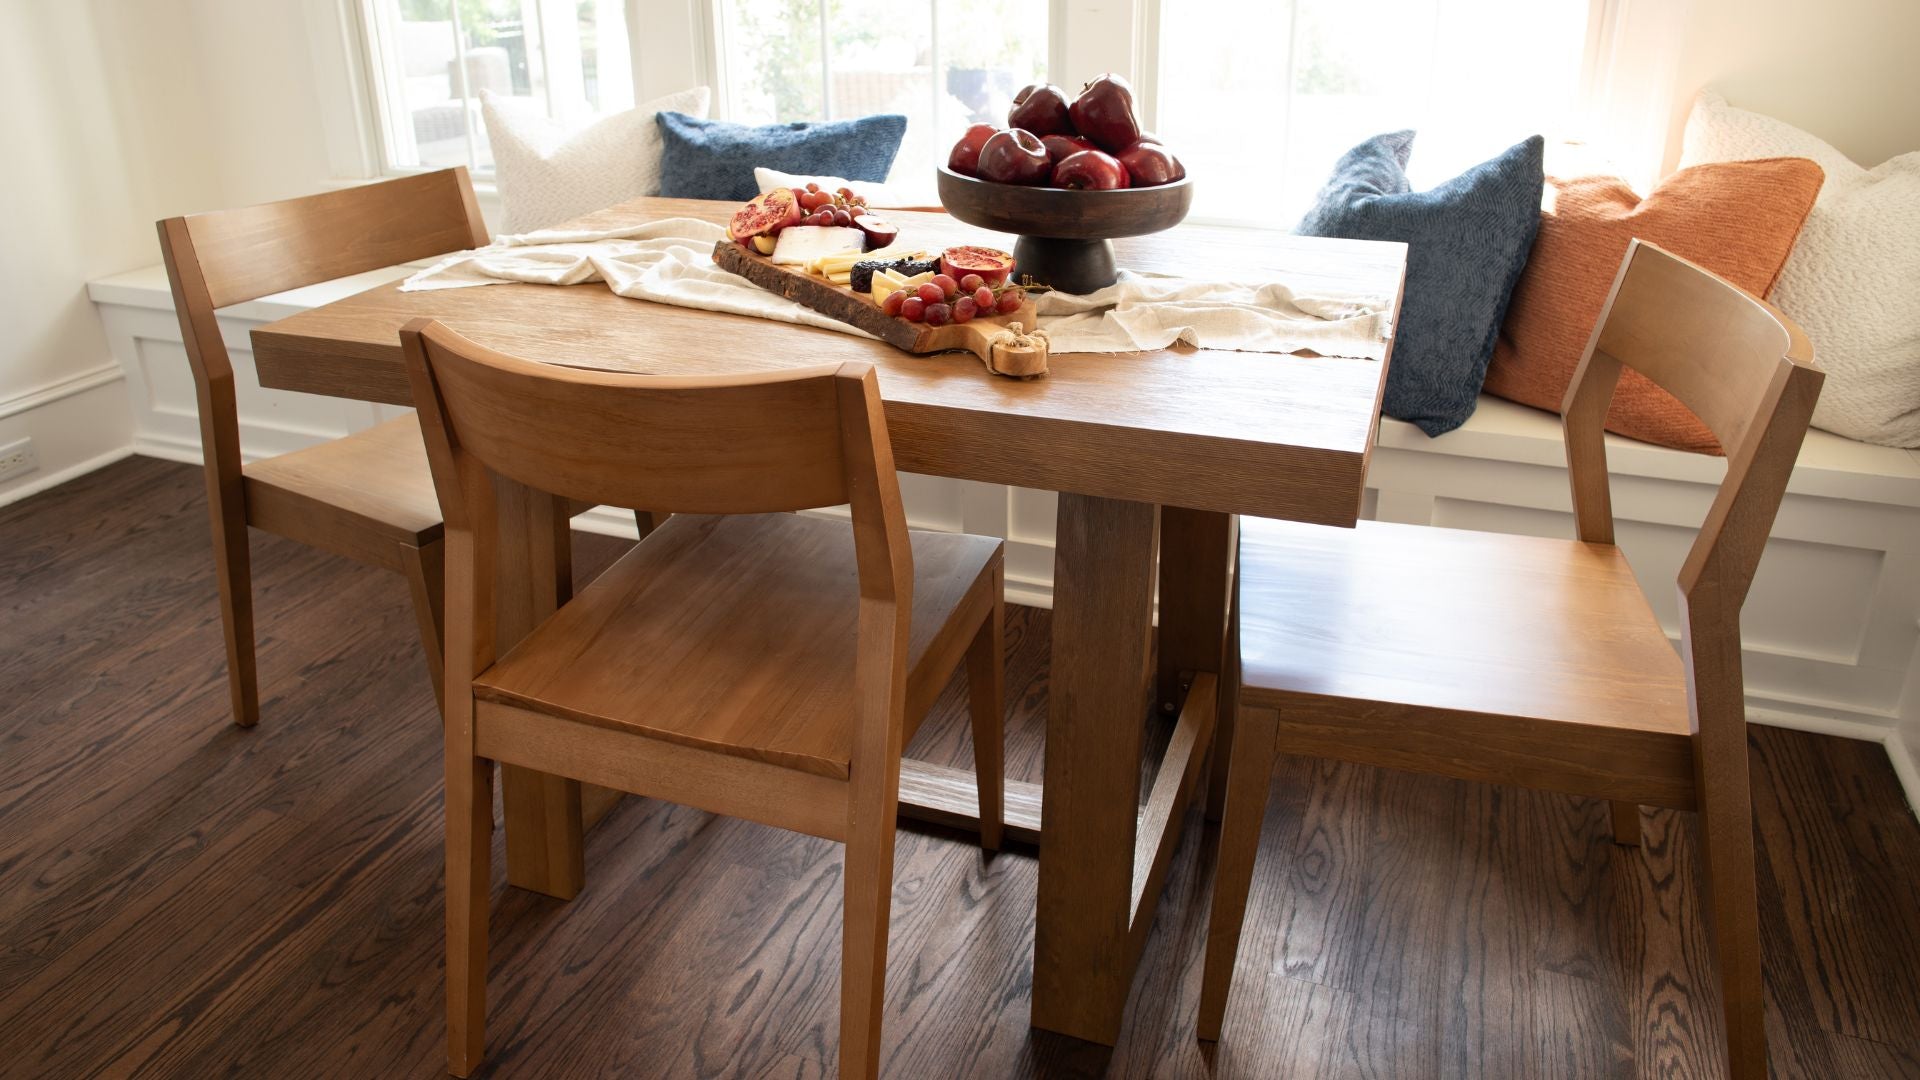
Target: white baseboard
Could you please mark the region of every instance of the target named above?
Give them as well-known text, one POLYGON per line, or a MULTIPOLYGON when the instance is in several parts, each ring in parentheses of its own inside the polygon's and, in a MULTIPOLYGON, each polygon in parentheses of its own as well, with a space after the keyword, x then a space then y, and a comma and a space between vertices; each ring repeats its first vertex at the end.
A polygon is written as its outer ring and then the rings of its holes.
POLYGON ((1883 745, 1893 769, 1903 788, 1910 809, 1920 808, 1920 755, 1916 755, 1915 748, 1909 746, 1899 729, 1887 733, 1883 745))
POLYGON ((83 461, 66 466, 0 493, 0 507, 16 502, 132 456, 135 452, 132 447, 122 447, 83 461))
POLYGON ((0 506, 16 502, 128 456, 131 451, 132 416, 125 379, 117 363, 85 369, 57 379, 23 388, 0 399, 0 445, 30 438, 38 467, 0 482, 0 506))

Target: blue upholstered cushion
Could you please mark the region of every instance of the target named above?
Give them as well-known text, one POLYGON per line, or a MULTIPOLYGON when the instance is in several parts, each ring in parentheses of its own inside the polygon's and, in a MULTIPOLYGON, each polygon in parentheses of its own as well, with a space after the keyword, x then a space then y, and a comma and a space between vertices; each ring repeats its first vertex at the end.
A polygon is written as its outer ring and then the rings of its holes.
POLYGON ((1375 136, 1345 154, 1296 232, 1307 235, 1404 242, 1409 245, 1404 294, 1383 409, 1388 415, 1412 422, 1432 437, 1457 428, 1473 413, 1510 296, 1525 264, 1538 228, 1543 187, 1543 140, 1536 135, 1429 191, 1412 192, 1405 171, 1415 132, 1404 131, 1375 136))
POLYGON ((760 193, 753 171, 756 166, 809 175, 835 175, 862 181, 886 181, 908 123, 903 115, 891 114, 820 123, 802 122, 755 126, 699 118, 662 110, 656 118, 664 141, 660 195, 670 197, 747 200, 760 193))

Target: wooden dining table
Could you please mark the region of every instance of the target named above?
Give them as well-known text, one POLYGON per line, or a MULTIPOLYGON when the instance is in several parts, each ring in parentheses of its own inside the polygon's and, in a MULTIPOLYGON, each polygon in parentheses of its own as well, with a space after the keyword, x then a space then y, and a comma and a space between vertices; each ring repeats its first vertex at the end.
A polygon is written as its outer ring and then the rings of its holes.
MULTIPOLYGON (((1387 360, 1188 349, 1052 356, 1049 375, 1028 382, 989 375, 970 353, 912 356, 869 338, 793 324, 622 298, 602 286, 504 285, 408 293, 388 284, 257 328, 251 333, 259 382, 268 388, 411 406, 397 331, 410 319, 430 315, 484 345, 536 361, 660 375, 715 375, 858 360, 875 364, 896 462, 903 471, 1058 492, 1050 682, 1042 783, 1007 785, 1008 834, 1038 844, 1039 874, 1031 1020, 1034 1026, 1112 1045, 1168 866, 1214 747, 1232 720, 1220 699, 1238 514, 1350 527, 1358 520, 1384 385, 1387 360), (1149 771, 1147 728, 1154 715, 1176 718, 1164 753, 1149 771)), ((1284 283, 1297 291, 1382 297, 1398 311, 1406 254, 1402 244, 1295 237, 1275 232, 1184 226, 1156 235, 1115 241, 1120 266, 1193 277, 1284 283)), ((510 883, 564 899, 584 887, 583 830, 618 797, 556 776, 502 768, 510 883)), ((502 641, 529 631, 570 593, 566 505, 497 477, 501 522, 497 629, 502 641)), ((902 812, 961 826, 974 820, 972 774, 911 760, 902 767, 902 812)), ((734 204, 643 197, 568 224, 597 230, 673 216, 725 223, 734 204)), ((934 247, 966 241, 1010 249, 1012 240, 932 213, 897 213, 904 239, 934 247)), ((1213 756, 1215 798, 1223 753, 1213 756)))

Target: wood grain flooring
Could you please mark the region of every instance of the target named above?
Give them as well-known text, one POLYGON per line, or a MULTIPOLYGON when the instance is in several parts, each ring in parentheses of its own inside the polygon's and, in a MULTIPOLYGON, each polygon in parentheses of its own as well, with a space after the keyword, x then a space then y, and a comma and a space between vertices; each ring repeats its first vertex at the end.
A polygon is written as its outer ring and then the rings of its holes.
MULTIPOLYGON (((432 1077, 442 1075, 439 745, 428 681, 401 579, 265 536, 255 536, 264 716, 252 732, 230 725, 199 470, 134 458, 0 511, 0 1077, 432 1077)), ((916 827, 900 833, 888 988, 886 1076, 914 1078, 1711 1077, 1721 1065, 1695 880, 1696 829, 1687 815, 1648 814, 1642 852, 1612 846, 1604 803, 1288 758, 1276 774, 1225 1038, 1213 1049, 1192 1040, 1210 869, 1194 821, 1176 857, 1118 1047, 1108 1050, 1027 1027, 1036 866, 1029 852, 986 859, 961 837, 916 827)), ((629 799, 590 835, 588 888, 569 904, 495 885, 488 1076, 822 1078, 835 1058, 840 847, 660 803, 629 799)), ((1770 1038, 1779 1077, 1920 1077, 1920 832, 1879 746, 1760 727, 1752 738, 1770 1038)), ((1048 614, 1015 608, 1008 627, 1009 773, 1039 779, 1047 665, 1048 614)), ((965 698, 949 686, 914 748, 931 761, 967 762, 965 698)), ((579 536, 582 576, 618 554, 619 541, 579 536)))

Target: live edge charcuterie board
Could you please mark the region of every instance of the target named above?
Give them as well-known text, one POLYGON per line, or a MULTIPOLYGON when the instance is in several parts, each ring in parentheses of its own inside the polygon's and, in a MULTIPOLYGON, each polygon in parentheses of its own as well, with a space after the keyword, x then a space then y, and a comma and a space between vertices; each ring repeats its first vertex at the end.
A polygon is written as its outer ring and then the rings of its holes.
POLYGON ((779 265, 734 241, 718 241, 712 254, 717 265, 768 290, 862 330, 909 353, 923 354, 962 350, 974 353, 992 373, 1019 378, 1033 378, 1047 373, 1048 350, 1045 336, 1021 332, 1035 328, 1035 307, 1030 297, 1012 314, 977 317, 969 322, 932 326, 886 314, 865 295, 793 266, 779 265))

